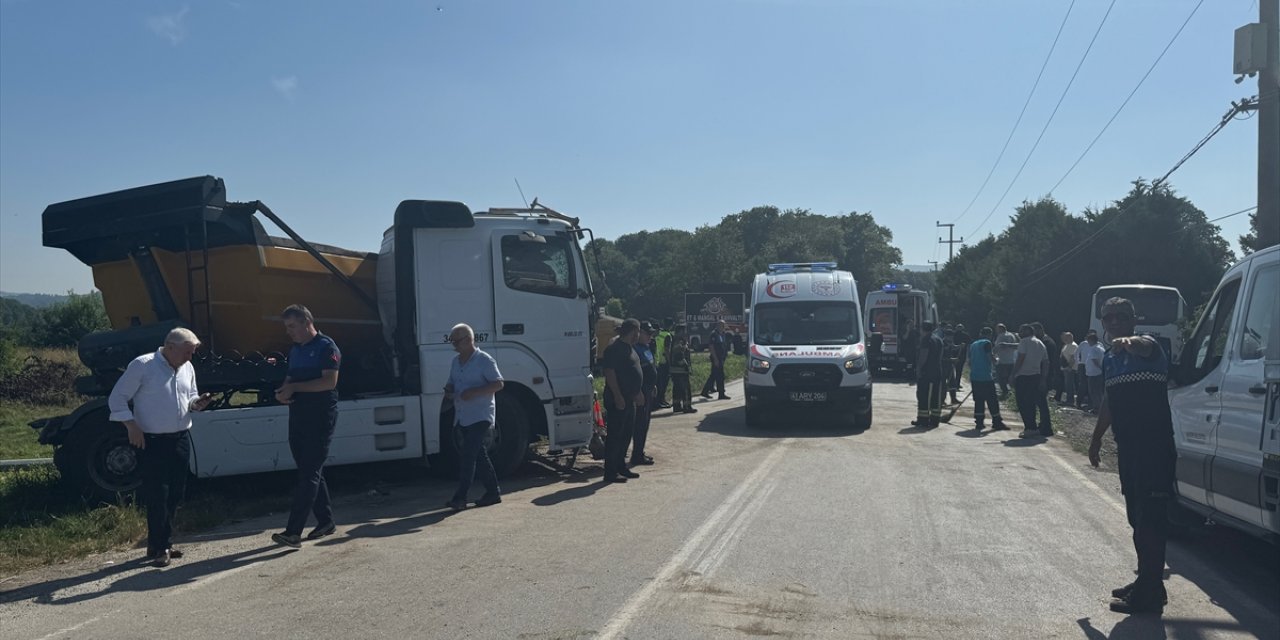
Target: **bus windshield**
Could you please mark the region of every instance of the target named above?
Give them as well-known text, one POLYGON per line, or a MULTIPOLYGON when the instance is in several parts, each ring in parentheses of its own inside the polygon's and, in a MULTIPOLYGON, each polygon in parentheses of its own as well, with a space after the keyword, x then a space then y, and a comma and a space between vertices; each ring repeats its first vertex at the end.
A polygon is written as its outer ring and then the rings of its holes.
POLYGON ((1101 318, 1101 310, 1107 299, 1114 297, 1128 298, 1135 306, 1137 325, 1165 325, 1177 323, 1180 319, 1180 295, 1175 291, 1160 289, 1132 288, 1109 288, 1097 291, 1095 303, 1095 317, 1101 318))
POLYGON ((860 329, 857 308, 853 303, 813 302, 786 302, 759 304, 752 309, 756 344, 776 346, 829 345, 853 344, 859 341, 860 329))

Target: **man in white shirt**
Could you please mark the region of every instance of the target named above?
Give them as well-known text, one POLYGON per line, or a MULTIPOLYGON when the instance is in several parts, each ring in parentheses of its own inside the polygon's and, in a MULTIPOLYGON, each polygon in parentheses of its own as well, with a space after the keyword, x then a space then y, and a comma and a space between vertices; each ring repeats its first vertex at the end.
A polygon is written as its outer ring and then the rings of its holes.
POLYGON ((1078 349, 1072 332, 1067 331, 1060 335, 1061 342, 1060 359, 1061 374, 1063 381, 1062 387, 1056 392, 1055 399, 1058 403, 1070 406, 1075 405, 1076 388, 1075 370, 1076 372, 1075 355, 1078 349), (1066 398, 1064 403, 1062 397, 1064 393, 1066 398))
POLYGON ((1050 371, 1047 348, 1035 335, 1031 324, 1022 324, 1019 329, 1020 339, 1014 371, 1015 391, 1019 413, 1024 423, 1024 431, 1020 434, 1020 438, 1030 438, 1036 435, 1052 436, 1047 397, 1047 388, 1050 371), (1038 426, 1036 416, 1038 409, 1041 417, 1038 426))
POLYGON ((997 361, 996 368, 996 380, 999 384, 1001 391, 1001 398, 1007 397, 1009 393, 1009 385, 1012 379, 1013 369, 1016 362, 1019 339, 1005 328, 1007 327, 1002 323, 998 323, 995 328, 995 337, 993 341, 994 353, 997 361))
POLYGON ((177 328, 168 334, 162 347, 155 352, 142 355, 132 360, 108 397, 110 420, 123 423, 131 445, 138 449, 138 465, 142 480, 140 494, 146 506, 148 527, 148 558, 157 566, 167 566, 172 558, 181 558, 182 552, 171 548, 172 521, 185 489, 190 455, 189 429, 192 423, 191 412, 203 410, 211 400, 212 394, 198 394, 191 358, 201 342, 189 329, 177 328))
POLYGON ((1104 384, 1102 364, 1105 354, 1105 350, 1099 342, 1097 332, 1090 330, 1086 336, 1086 342, 1080 345, 1080 350, 1085 352, 1080 358, 1084 364, 1086 381, 1089 397, 1089 404, 1091 413, 1098 414, 1103 400, 1104 384))

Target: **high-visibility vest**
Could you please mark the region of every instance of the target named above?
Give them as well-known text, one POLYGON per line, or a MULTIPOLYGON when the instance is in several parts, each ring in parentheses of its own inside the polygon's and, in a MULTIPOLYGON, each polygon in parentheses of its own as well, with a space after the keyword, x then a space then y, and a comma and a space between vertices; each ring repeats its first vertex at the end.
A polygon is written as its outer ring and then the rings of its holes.
POLYGON ((658 352, 658 363, 667 363, 668 355, 668 345, 672 335, 671 331, 662 330, 658 332, 656 339, 656 344, 658 352))

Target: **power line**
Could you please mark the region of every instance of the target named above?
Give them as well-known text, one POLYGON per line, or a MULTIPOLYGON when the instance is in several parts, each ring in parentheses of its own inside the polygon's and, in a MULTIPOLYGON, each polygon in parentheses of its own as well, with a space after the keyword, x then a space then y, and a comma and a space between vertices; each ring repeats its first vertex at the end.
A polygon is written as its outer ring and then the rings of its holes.
POLYGON ((1209 223, 1213 223, 1222 220, 1253 211, 1257 209, 1257 205, 1254 205, 1247 208, 1237 211, 1233 213, 1218 217, 1207 221, 1209 223))
POLYGON ((1060 178, 1049 191, 1050 195, 1065 181, 1103 135, 1127 105, 1140 88, 1174 43, 1203 3, 1205 0, 1200 0, 1187 17, 1179 28, 1147 70, 1134 88, 1124 100, 1099 132, 1061 178, 1060 178))
MULTIPOLYGON (((1135 199, 1118 211, 1115 215, 1092 234, 1070 249, 1042 266, 1030 272, 1028 276, 1040 275, 1023 285, 1023 290, 1046 278, 1072 258, 1080 253, 1097 239, 1108 228, 1121 218, 1138 201, 1135 199)), ((1251 100, 1245 100, 1239 103, 1232 102, 1232 107, 1222 118, 1219 123, 1168 171, 1160 178, 1151 183, 1152 192, 1163 183, 1179 168, 1230 122, 1235 114, 1249 107, 1251 100)), ((1256 206, 1216 219, 1218 220, 1243 213, 1256 208, 1256 206)))
POLYGON ((1031 90, 1027 97, 1021 110, 996 159, 979 189, 962 212, 952 223, 957 223, 965 216, 985 189, 1004 155, 1025 114, 1030 102, 1036 91, 1067 22, 1076 1, 1072 0, 1064 17, 1053 42, 1046 56, 1031 90))
POLYGON ((1087 47, 1080 59, 1070 79, 1059 98, 1057 103, 1029 152, 1007 187, 991 210, 975 230, 968 235, 976 238, 978 233, 999 207, 1014 185, 1029 162, 1048 129, 1077 76, 1117 1, 1112 0, 1087 47))

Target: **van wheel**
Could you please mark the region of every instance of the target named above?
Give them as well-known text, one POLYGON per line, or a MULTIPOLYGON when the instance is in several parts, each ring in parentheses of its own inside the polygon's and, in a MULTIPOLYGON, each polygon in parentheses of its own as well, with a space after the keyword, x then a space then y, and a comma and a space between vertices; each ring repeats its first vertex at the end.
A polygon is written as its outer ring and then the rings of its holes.
POLYGON ((131 494, 142 484, 138 464, 137 450, 128 442, 127 431, 122 424, 108 421, 104 412, 90 415, 73 428, 66 441, 55 453, 54 461, 64 481, 87 498, 95 502, 114 503, 120 494, 131 494))

